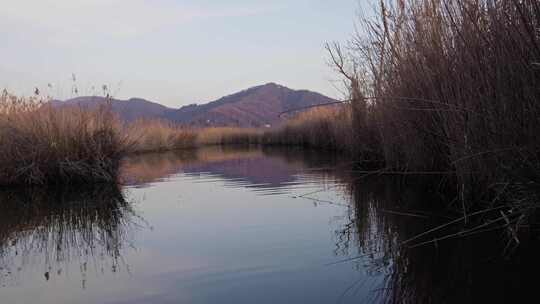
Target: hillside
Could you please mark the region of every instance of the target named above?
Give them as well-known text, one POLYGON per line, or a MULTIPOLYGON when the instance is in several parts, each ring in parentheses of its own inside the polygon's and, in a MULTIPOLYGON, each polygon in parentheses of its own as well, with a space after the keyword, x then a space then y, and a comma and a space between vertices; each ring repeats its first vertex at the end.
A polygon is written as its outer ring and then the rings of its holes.
MULTIPOLYGON (((119 114, 121 118, 127 121, 133 121, 139 119, 148 119, 164 117, 167 112, 174 111, 174 109, 169 108, 160 104, 143 99, 137 98, 132 98, 127 100, 111 99, 110 101, 112 109, 115 113, 119 114)), ((63 101, 53 100, 51 103, 55 106, 80 106, 84 108, 93 109, 105 104, 108 100, 104 97, 98 96, 83 96, 63 101)))
MULTIPOLYGON (((258 127, 278 123, 281 119, 278 114, 285 111, 321 104, 335 102, 335 100, 315 92, 304 90, 295 90, 273 83, 269 83, 264 85, 253 87, 237 93, 229 95, 208 103, 199 105, 194 104, 174 109, 147 100, 134 98, 127 100, 112 99, 111 104, 114 111, 127 121, 131 121, 141 118, 153 118, 170 120, 182 124, 196 126, 225 126, 258 127)), ((80 106, 94 108, 107 101, 102 97, 79 97, 65 101, 53 101, 54 106, 80 106)))
POLYGON ((336 101, 332 99, 317 93, 305 90, 293 90, 283 86, 272 83, 254 87, 237 93, 223 97, 215 101, 201 105, 191 105, 183 107, 178 110, 168 114, 168 118, 175 121, 187 124, 199 125, 240 126, 244 127, 251 126, 262 126, 268 124, 274 124, 280 120, 279 115, 281 112, 313 105, 329 103, 336 101))

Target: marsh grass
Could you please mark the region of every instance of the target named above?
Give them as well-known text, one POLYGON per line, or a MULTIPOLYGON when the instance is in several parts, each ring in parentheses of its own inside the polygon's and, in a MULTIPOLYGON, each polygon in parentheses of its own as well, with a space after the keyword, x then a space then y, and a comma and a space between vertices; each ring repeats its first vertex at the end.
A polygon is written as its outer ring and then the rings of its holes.
POLYGON ((121 133, 121 128, 118 121, 107 107, 103 107, 94 111, 75 108, 54 108, 38 98, 19 98, 4 91, 0 96, 0 185, 28 185, 79 184, 91 182, 110 182, 116 180, 120 158, 125 154, 129 147, 128 142, 121 133))
POLYGON ((210 128, 197 129, 197 143, 199 146, 218 145, 255 145, 260 143, 262 131, 260 129, 250 128, 226 127, 214 127, 210 128))
POLYGON ((290 118, 282 125, 274 129, 264 132, 262 140, 263 144, 272 145, 298 146, 302 147, 321 149, 331 149, 352 152, 353 146, 351 139, 353 134, 352 127, 351 113, 346 106, 342 107, 330 106, 332 107, 316 107, 300 113, 290 118))
POLYGON ((197 135, 193 129, 183 127, 167 121, 159 120, 139 120, 129 125, 126 129, 127 135, 131 143, 131 150, 136 153, 151 152, 168 151, 182 149, 192 148, 196 147, 196 143, 197 135))
POLYGON ((540 2, 533 0, 516 1, 512 0, 435 0, 404 1, 400 0, 379 1, 374 15, 358 22, 357 31, 345 46, 336 43, 327 45, 332 65, 343 78, 349 93, 347 103, 348 121, 338 116, 309 113, 292 120, 270 137, 271 141, 329 148, 345 147, 357 160, 381 160, 381 167, 393 172, 415 173, 432 172, 453 173, 445 179, 452 181, 445 196, 450 197, 448 208, 460 211, 463 225, 478 227, 486 221, 494 221, 492 226, 502 224, 507 228, 509 238, 517 241, 516 231, 530 228, 539 205, 540 173, 540 56, 540 2), (478 219, 471 218, 470 213, 503 206, 508 209, 478 219))
MULTIPOLYGON (((362 22, 365 33, 357 33, 345 51, 339 45, 329 46, 335 67, 348 79, 351 104, 359 110, 353 116, 375 139, 367 138, 364 142, 372 142, 380 149, 387 167, 413 171, 434 170, 455 172, 456 181, 457 205, 465 215, 476 208, 490 208, 499 204, 508 204, 519 210, 529 210, 534 196, 517 194, 537 190, 540 180, 540 142, 538 138, 540 122, 540 69, 534 64, 540 60, 540 2, 531 0, 475 1, 439 0, 427 1, 380 1, 377 18, 362 22)), ((525 218, 534 213, 524 212, 525 218)))
POLYGON ((0 97, 0 186, 25 185, 49 185, 99 183, 117 182, 120 160, 128 154, 180 150, 212 145, 243 145, 260 143, 262 131, 255 129, 231 128, 225 127, 196 129, 185 127, 164 120, 140 120, 130 123, 121 122, 112 111, 110 105, 101 106, 95 110, 77 106, 55 107, 45 99, 39 97, 21 98, 4 91, 0 97))

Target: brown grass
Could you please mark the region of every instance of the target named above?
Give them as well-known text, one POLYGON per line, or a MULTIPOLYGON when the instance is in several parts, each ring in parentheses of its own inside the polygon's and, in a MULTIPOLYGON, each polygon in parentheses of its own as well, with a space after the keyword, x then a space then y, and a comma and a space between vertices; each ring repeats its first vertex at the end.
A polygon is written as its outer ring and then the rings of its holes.
POLYGON ((118 170, 120 159, 131 153, 155 152, 188 149, 210 145, 256 144, 260 142, 260 131, 255 129, 231 128, 217 128, 195 129, 183 127, 170 122, 158 120, 140 120, 130 124, 122 124, 107 105, 96 110, 74 106, 56 108, 38 97, 19 98, 4 91, 0 97, 0 185, 39 185, 111 182, 118 182, 118 170))
POLYGON ((212 145, 241 145, 258 144, 260 141, 261 130, 252 128, 224 127, 213 127, 211 128, 197 129, 197 143, 199 146, 212 145))
POLYGON ((516 1, 512 0, 437 0, 397 1, 380 1, 376 17, 361 21, 361 28, 345 48, 335 43, 328 46, 334 66, 344 78, 349 89, 353 124, 360 155, 368 151, 379 151, 386 167, 406 171, 455 171, 457 204, 465 215, 474 209, 506 204, 517 210, 529 211, 517 214, 519 225, 525 223, 538 204, 537 195, 540 184, 540 83, 540 2, 533 0, 516 1))
POLYGON ((103 108, 93 111, 85 111, 75 108, 55 109, 45 104, 36 98, 18 98, 5 91, 0 95, 0 185, 54 184, 100 182, 107 182, 116 180, 120 158, 124 155, 128 147, 127 142, 121 134, 118 122, 107 108, 103 108))
POLYGON ((194 148, 196 145, 196 139, 197 135, 193 129, 182 127, 166 121, 158 120, 140 120, 131 124, 126 128, 127 130, 128 137, 132 143, 132 152, 148 152, 167 151, 188 148, 194 148))
POLYGON ((267 136, 265 143, 283 143, 351 151, 356 159, 381 161, 383 166, 393 171, 424 172, 453 172, 452 181, 453 207, 457 208, 466 216, 475 210, 497 206, 509 206, 512 217, 506 218, 510 231, 515 231, 529 221, 537 207, 540 187, 540 42, 540 2, 533 0, 434 0, 385 0, 379 1, 375 17, 361 20, 357 32, 346 46, 328 44, 332 62, 338 73, 342 75, 349 93, 348 104, 345 113, 325 113, 329 110, 317 109, 301 115, 267 136))
POLYGON ((323 149, 332 149, 351 152, 353 147, 351 139, 352 131, 352 126, 351 113, 347 106, 343 107, 330 106, 328 107, 317 107, 301 113, 290 119, 281 126, 275 129, 264 132, 262 143, 269 145, 287 145, 323 149))

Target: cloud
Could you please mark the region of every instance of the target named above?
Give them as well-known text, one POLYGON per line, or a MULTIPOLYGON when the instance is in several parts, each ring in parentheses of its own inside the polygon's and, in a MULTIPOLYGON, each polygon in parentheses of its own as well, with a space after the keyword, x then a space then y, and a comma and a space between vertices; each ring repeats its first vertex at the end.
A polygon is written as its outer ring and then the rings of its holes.
POLYGON ((267 6, 233 7, 184 5, 175 2, 159 0, 150 1, 146 0, 42 0, 38 1, 30 0, 19 0, 4 4, 0 4, 3 8, 0 12, 0 26, 15 29, 22 33, 39 33, 43 35, 68 38, 73 39, 78 36, 107 35, 118 37, 131 37, 151 32, 163 28, 176 26, 199 19, 249 16, 263 13, 272 8, 267 6))

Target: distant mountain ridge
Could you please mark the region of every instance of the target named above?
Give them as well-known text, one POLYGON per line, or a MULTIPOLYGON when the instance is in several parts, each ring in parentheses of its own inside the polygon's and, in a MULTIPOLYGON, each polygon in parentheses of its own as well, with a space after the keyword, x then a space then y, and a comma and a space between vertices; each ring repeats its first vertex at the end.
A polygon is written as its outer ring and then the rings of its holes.
MULTIPOLYGON (((123 119, 127 121, 133 121, 139 119, 148 119, 164 117, 165 114, 170 111, 174 111, 174 109, 169 108, 160 104, 143 99, 137 98, 132 98, 127 100, 110 99, 110 103, 113 111, 119 115, 123 119)), ((55 100, 51 101, 53 106, 79 106, 86 108, 93 109, 106 104, 107 100, 105 97, 99 96, 84 96, 82 97, 78 97, 64 101, 55 100)))
MULTIPOLYGON (((158 103, 138 98, 132 98, 128 100, 110 99, 113 111, 126 121, 133 121, 139 119, 166 119, 181 124, 195 126, 224 126, 257 127, 278 123, 281 119, 278 115, 285 111, 334 102, 335 100, 318 93, 306 90, 295 90, 273 83, 254 87, 229 95, 208 103, 199 105, 195 104, 184 106, 178 109, 169 108, 158 103)), ((95 108, 107 101, 105 97, 91 96, 84 96, 62 101, 52 101, 53 106, 77 106, 95 108)))

